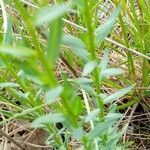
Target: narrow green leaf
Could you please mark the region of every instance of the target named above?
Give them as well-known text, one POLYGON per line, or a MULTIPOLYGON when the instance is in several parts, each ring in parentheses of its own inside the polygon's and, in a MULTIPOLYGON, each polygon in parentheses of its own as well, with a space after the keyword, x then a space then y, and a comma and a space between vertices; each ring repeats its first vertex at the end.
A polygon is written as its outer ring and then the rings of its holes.
POLYGON ((85 91, 87 93, 90 95, 94 95, 93 96, 97 95, 95 91, 94 87, 93 87, 89 85, 84 85, 86 84, 82 85, 84 84, 80 85, 85 91))
POLYGON ((51 65, 53 65, 54 64, 56 60, 59 55, 59 47, 61 42, 62 28, 62 22, 61 18, 56 19, 55 21, 50 24, 50 32, 48 40, 48 52, 47 50, 48 59, 51 65))
POLYGON ((22 75, 24 72, 26 76, 35 77, 39 77, 40 72, 38 68, 37 66, 36 68, 36 65, 32 63, 32 64, 28 62, 24 62, 26 61, 22 62, 16 61, 16 65, 18 63, 19 66, 21 70, 19 74, 22 75))
POLYGON ((109 131, 108 129, 112 128, 116 122, 116 120, 120 119, 122 116, 122 114, 116 113, 109 113, 106 117, 104 122, 100 123, 97 125, 96 125, 94 129, 90 131, 92 132, 89 133, 89 140, 92 140, 103 135, 104 134, 109 131))
POLYGON ((4 46, 0 46, 0 53, 7 54, 15 57, 22 58, 31 57, 36 56, 36 51, 28 48, 22 47, 16 47, 4 46))
POLYGON ((85 121, 86 122, 90 121, 95 119, 95 116, 96 118, 100 111, 98 110, 100 109, 94 109, 94 110, 90 112, 90 114, 86 116, 85 121))
POLYGON ((69 10, 69 6, 66 4, 58 4, 60 5, 47 6, 40 10, 38 14, 37 15, 35 23, 36 26, 39 26, 47 22, 49 23, 62 16, 69 10))
POLYGON ((69 46, 75 48, 85 49, 86 47, 82 40, 77 37, 76 37, 72 35, 66 34, 64 34, 63 37, 63 42, 64 44, 69 46))
POLYGON ((114 93, 104 99, 104 102, 105 104, 110 103, 116 100, 117 100, 125 95, 133 89, 134 85, 132 85, 128 87, 114 93))
POLYGON ((101 72, 105 70, 107 68, 109 59, 108 54, 109 54, 108 51, 104 51, 104 52, 100 65, 101 72))
POLYGON ((19 87, 19 85, 15 83, 10 82, 6 82, 4 83, 0 83, 0 88, 11 87, 19 87))
POLYGON ((110 120, 115 122, 116 121, 122 117, 123 115, 119 113, 109 113, 106 117, 105 119, 108 121, 110 121, 110 120))
POLYGON ((78 96, 77 95, 76 99, 72 100, 71 102, 71 106, 70 106, 72 109, 72 111, 75 117, 76 116, 77 117, 81 112, 83 107, 82 106, 82 99, 78 96))
POLYGON ((43 104, 32 108, 31 108, 21 111, 23 112, 16 113, 11 117, 3 120, 3 121, 0 122, 0 126, 1 125, 12 120, 16 118, 21 118, 19 117, 23 118, 22 117, 35 112, 37 109, 42 108, 48 104, 43 104))
POLYGON ((92 83, 92 79, 87 78, 83 78, 81 77, 74 80, 74 81, 80 85, 88 85, 92 83))
POLYGON ((16 61, 16 62, 20 68, 21 70, 19 73, 21 77, 26 78, 31 81, 31 80, 35 83, 42 85, 43 83, 42 77, 43 78, 46 80, 46 78, 44 72, 41 72, 37 66, 36 68, 36 64, 30 63, 28 62, 30 61, 26 62, 22 62, 16 61))
POLYGON ((119 140, 126 131, 128 126, 126 123, 125 126, 121 129, 122 130, 117 133, 116 131, 118 130, 115 128, 114 129, 112 128, 111 134, 109 134, 113 136, 108 140, 107 146, 106 144, 106 149, 113 149, 112 146, 113 144, 116 148, 116 146, 119 141, 119 140))
POLYGON ((82 128, 75 128, 74 127, 73 132, 72 134, 75 139, 80 139, 81 140, 83 136, 84 133, 83 132, 82 128))
POLYGON ((98 44, 101 44, 104 40, 109 34, 113 27, 116 21, 120 11, 121 7, 119 6, 118 6, 106 22, 98 27, 95 31, 97 35, 97 38, 99 42, 98 44))
POLYGON ((13 33, 12 35, 13 31, 13 23, 11 19, 9 17, 8 20, 8 25, 6 34, 4 34, 3 39, 3 43, 6 44, 11 44, 13 41, 13 35, 12 37, 13 33))
MULTIPOLYGON (((86 47, 82 40, 77 37, 67 34, 63 34, 62 37, 62 41, 60 42, 66 46, 70 47, 73 51, 74 54, 76 55, 85 62, 89 62, 90 61, 89 57, 90 59, 90 54, 86 49, 86 47)), ((47 31, 45 31, 44 34, 47 38, 49 35, 47 31)))
POLYGON ((25 100, 26 98, 27 100, 30 94, 28 93, 30 92, 24 93, 18 90, 14 89, 11 90, 20 98, 25 100))
POLYGON ((65 121, 65 120, 64 116, 60 113, 56 113, 54 114, 47 114, 36 119, 32 122, 31 126, 35 128, 43 127, 45 124, 51 124, 59 122, 61 122, 65 121))
POLYGON ((122 69, 118 68, 109 68, 101 72, 100 73, 100 78, 105 78, 111 76, 115 76, 123 73, 124 71, 122 69))
POLYGON ((4 62, 1 60, 0 61, 0 68, 5 68, 6 67, 4 62))
POLYGON ((86 47, 84 43, 83 44, 82 40, 77 37, 75 37, 71 35, 64 34, 62 41, 63 44, 68 46, 72 48, 74 51, 74 53, 78 55, 80 59, 81 57, 83 61, 88 62, 89 60, 90 55, 88 51, 86 51, 86 47))
POLYGON ((91 131, 88 136, 89 140, 91 141, 96 138, 101 136, 108 131, 108 129, 112 126, 111 121, 106 121, 104 122, 99 124, 95 126, 96 127, 92 130, 91 131))
POLYGON ((97 62, 95 61, 91 61, 89 62, 84 66, 83 71, 83 76, 85 76, 92 72, 95 68, 97 66, 97 62))
POLYGON ((107 96, 108 95, 104 93, 100 93, 98 96, 102 99, 105 99, 107 96))
POLYGON ((45 99, 47 103, 51 103, 55 101, 56 101, 56 100, 60 95, 62 93, 63 89, 61 86, 59 86, 46 92, 45 99))

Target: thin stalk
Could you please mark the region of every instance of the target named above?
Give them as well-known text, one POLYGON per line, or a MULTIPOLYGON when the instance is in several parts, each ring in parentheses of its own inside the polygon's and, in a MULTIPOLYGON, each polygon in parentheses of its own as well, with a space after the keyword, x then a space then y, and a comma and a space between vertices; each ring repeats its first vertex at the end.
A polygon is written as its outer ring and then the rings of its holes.
MULTIPOLYGON (((95 40, 94 37, 94 31, 92 25, 92 17, 90 13, 89 6, 88 2, 85 0, 84 1, 84 15, 87 28, 88 42, 89 42, 88 44, 88 48, 92 56, 92 59, 95 60, 97 59, 96 54, 96 49, 94 41, 95 40)), ((101 93, 100 88, 99 72, 98 68, 97 70, 96 68, 93 72, 93 77, 94 83, 96 87, 96 91, 98 95, 99 94, 101 93)), ((100 110, 100 116, 98 117, 103 118, 104 116, 104 109, 103 111, 104 105, 102 99, 98 98, 98 102, 100 110)))
MULTIPOLYGON (((142 80, 141 85, 144 87, 148 86, 149 82, 149 80, 148 76, 150 71, 149 66, 149 64, 148 60, 144 59, 143 58, 142 69, 142 80)), ((145 54, 148 53, 145 49, 144 44, 143 45, 143 49, 145 50, 143 50, 145 54)))
MULTIPOLYGON (((40 38, 37 35, 37 33, 35 28, 31 21, 30 22, 29 17, 26 12, 26 11, 18 1, 19 0, 14 0, 16 5, 16 7, 23 19, 27 27, 28 33, 30 34, 32 42, 34 46, 36 51, 37 51, 39 60, 40 60, 49 78, 50 79, 48 84, 49 84, 50 87, 56 87, 58 82, 56 78, 54 73, 53 68, 49 63, 43 51, 42 50, 41 46, 38 40, 40 38)), ((69 108, 65 102, 66 102, 65 97, 64 98, 61 94, 62 103, 63 107, 67 107, 69 108)), ((78 125, 77 119, 73 120, 72 120, 75 126, 79 126, 78 125)), ((71 110, 67 109, 67 113, 70 114, 71 110)))
POLYGON ((49 125, 46 125, 47 128, 51 135, 52 132, 54 135, 54 139, 57 144, 58 147, 62 147, 60 146, 63 145, 61 138, 57 135, 58 133, 58 131, 56 132, 57 129, 53 129, 55 128, 53 125, 53 127, 49 125))
POLYGON ((52 88, 53 87, 57 84, 57 81, 53 72, 52 66, 50 66, 50 65, 45 57, 45 55, 43 51, 41 49, 40 42, 39 44, 37 33, 35 27, 31 24, 33 23, 29 20, 29 16, 27 15, 25 10, 20 3, 20 2, 17 1, 19 0, 14 0, 16 5, 16 7, 20 13, 20 14, 22 17, 27 27, 29 33, 31 37, 31 39, 36 51, 37 51, 39 60, 40 60, 43 65, 44 68, 50 78, 50 80, 49 84, 52 88))
POLYGON ((136 10, 135 6, 135 2, 133 0, 131 1, 130 2, 132 14, 134 18, 134 20, 133 20, 138 31, 140 35, 142 35, 140 27, 140 22, 139 22, 136 10))
MULTIPOLYGON (((140 20, 140 15, 142 18, 142 14, 141 12, 139 17, 137 14, 137 13, 134 2, 132 1, 130 1, 131 8, 132 14, 134 18, 134 25, 135 25, 137 30, 139 34, 139 38, 137 42, 140 43, 141 48, 144 55, 145 53, 145 56, 148 52, 145 48, 145 43, 143 37, 144 34, 143 29, 143 25, 142 27, 143 23, 141 18, 140 20)), ((142 80, 141 84, 144 86, 147 86, 148 80, 148 76, 149 72, 148 74, 149 70, 148 72, 149 69, 145 69, 145 68, 149 68, 148 65, 149 65, 147 60, 145 59, 143 59, 142 70, 142 80)), ((140 7, 139 10, 140 12, 140 7)))
MULTIPOLYGON (((128 65, 129 72, 132 76, 132 79, 135 80, 136 78, 134 77, 136 77, 134 64, 132 56, 132 54, 129 50, 127 53, 128 65)), ((129 47, 129 42, 127 38, 127 34, 125 26, 121 15, 119 15, 120 27, 121 25, 124 40, 125 42, 126 47, 130 48, 129 47)))
MULTIPOLYGON (((16 72, 15 72, 13 68, 10 64, 7 59, 4 55, 0 55, 0 56, 5 64, 7 68, 13 77, 15 78, 17 82, 25 93, 28 92, 27 88, 26 87, 19 77, 18 76, 16 72)), ((34 98, 32 94, 30 92, 29 96, 28 103, 32 105, 32 106, 36 106, 36 101, 35 103, 34 98)))
MULTIPOLYGON (((22 81, 20 79, 17 74, 14 70, 12 66, 10 64, 8 60, 4 55, 0 55, 0 56, 7 67, 7 68, 10 72, 12 75, 16 80, 23 90, 25 92, 27 92, 28 91, 26 87, 22 81)), ((8 25, 7 26, 8 22, 7 19, 7 15, 4 4, 3 0, 0 0, 0 4, 2 9, 3 20, 4 24, 4 33, 6 34, 7 33, 8 25)), ((29 96, 30 98, 29 102, 31 102, 33 106, 36 106, 36 103, 34 102, 34 98, 31 94, 29 96)), ((4 44, 4 39, 3 42, 4 44)))
MULTIPOLYGON (((136 49, 129 48, 122 44, 114 40, 109 38, 105 38, 106 41, 111 43, 112 44, 113 44, 123 49, 124 50, 130 51, 130 52, 139 56, 147 59, 150 60, 150 57, 148 55, 144 55, 144 54, 135 50, 136 49)), ((87 29, 81 26, 71 22, 65 19, 63 19, 63 21, 77 28, 86 32, 87 32, 87 29)), ((96 32, 95 35, 97 34, 96 32)))
MULTIPOLYGON (((10 70, 12 74, 16 79, 17 81, 23 89, 24 91, 25 88, 23 84, 18 77, 15 72, 12 68, 10 64, 9 64, 7 59, 2 55, 0 55, 0 56, 4 62, 8 69, 9 70, 10 70)), ((8 25, 7 20, 7 16, 4 4, 3 0, 0 0, 0 4, 2 9, 3 20, 4 30, 5 35, 7 32, 7 23, 8 25)))
MULTIPOLYGON (((90 112, 90 108, 88 100, 86 94, 84 90, 82 90, 83 97, 84 99, 85 105, 87 112, 88 116, 89 115, 91 111, 90 112)), ((98 150, 99 150, 98 145, 97 139, 94 139, 95 149, 98 150)), ((92 129, 94 129, 94 125, 93 121, 90 121, 91 130, 92 129)))

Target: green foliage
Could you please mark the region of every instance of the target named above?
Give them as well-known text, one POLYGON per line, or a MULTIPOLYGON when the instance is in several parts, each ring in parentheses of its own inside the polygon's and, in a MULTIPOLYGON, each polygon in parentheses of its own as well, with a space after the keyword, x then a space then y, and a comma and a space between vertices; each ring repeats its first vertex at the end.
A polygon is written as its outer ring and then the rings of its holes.
POLYGON ((56 98, 58 98, 63 90, 64 89, 60 86, 58 87, 57 87, 54 89, 50 90, 46 92, 45 99, 47 103, 50 103, 56 100, 56 98))
MULTIPOLYGON (((63 149, 68 149, 70 140, 77 141, 79 148, 90 150, 95 149, 110 150, 124 149, 125 146, 120 142, 120 139, 127 129, 127 125, 121 127, 120 123, 124 116, 117 111, 117 103, 119 99, 127 96, 132 97, 135 104, 135 97, 140 96, 135 89, 140 84, 136 84, 136 73, 133 59, 140 59, 130 53, 123 54, 122 49, 116 50, 109 40, 105 40, 109 35, 119 43, 123 44, 128 48, 135 48, 146 56, 149 53, 148 48, 148 33, 149 29, 144 24, 148 25, 149 21, 149 8, 147 8, 144 1, 140 1, 140 9, 143 19, 137 16, 133 2, 129 2, 131 10, 123 3, 117 4, 117 1, 113 2, 115 7, 106 21, 102 25, 98 19, 98 14, 99 6, 103 4, 98 1, 89 1, 85 0, 71 3, 66 3, 62 0, 62 3, 50 4, 46 0, 42 2, 30 0, 36 5, 28 5, 24 7, 23 2, 16 0, 6 2, 10 9, 15 8, 14 16, 8 11, 8 17, 13 18, 7 22, 7 33, 1 36, 3 43, 0 47, 0 87, 2 91, 0 94, 0 103, 5 104, 11 112, 1 109, 0 112, 7 117, 0 124, 8 123, 12 120, 19 119, 31 121, 31 128, 43 128, 48 134, 48 138, 47 143, 54 148, 63 149), (109 61, 109 51, 113 50, 119 52, 123 56, 127 56, 127 61, 122 60, 121 64, 114 64, 109 61), (121 30, 121 37, 111 30, 115 27, 120 26, 121 30), (117 92, 105 93, 103 87, 110 87, 117 92), (127 72, 121 68, 122 63, 128 67, 128 72, 131 77, 126 76, 127 72), (128 42, 127 38, 127 34, 131 34, 133 43, 128 42), (129 22, 124 23, 127 18, 122 16, 124 12, 129 16, 129 22), (57 123, 61 123, 63 127, 62 130, 57 129, 57 123), (65 138, 65 142, 62 141, 61 132, 65 138), (9 93, 10 97, 6 99, 6 93, 9 93), (19 100, 20 106, 15 102, 19 100), (119 20, 119 25, 115 23, 119 20), (83 29, 78 31, 76 28, 83 29), (117 80, 111 80, 112 77, 117 80)), ((148 87, 149 64, 145 57, 143 58, 141 67, 143 68, 140 85, 148 87), (146 72, 144 67, 148 68, 146 72)), ((129 102, 124 105, 118 107, 130 106, 134 104, 129 98, 129 102)), ((149 91, 144 91, 145 96, 149 95, 149 91)))
POLYGON ((73 35, 68 35, 64 34, 62 41, 62 43, 72 48, 73 49, 75 54, 79 56, 79 58, 86 62, 90 60, 89 59, 90 54, 87 52, 85 44, 82 42, 82 40, 77 37, 71 36, 73 35))
POLYGON ((110 68, 106 69, 102 71, 101 72, 99 76, 100 76, 100 78, 108 77, 111 76, 115 76, 123 73, 124 71, 122 69, 118 68, 110 68))
POLYGON ((96 67, 97 63, 96 61, 93 61, 89 62, 84 66, 83 71, 83 76, 85 76, 92 72, 96 67))
POLYGON ((22 47, 15 47, 5 46, 1 46, 0 49, 0 53, 2 54, 6 54, 19 58, 20 58, 35 57, 36 55, 36 51, 33 50, 28 48, 22 47))
POLYGON ((128 87, 116 92, 109 96, 104 99, 104 103, 108 103, 113 102, 113 101, 118 99, 122 97, 133 89, 134 86, 130 86, 128 87))
POLYGON ((62 26, 62 22, 61 18, 58 18, 58 19, 54 21, 54 22, 50 24, 50 31, 48 41, 48 48, 47 53, 48 57, 47 55, 50 64, 53 65, 59 55, 59 48, 61 40, 62 26))
POLYGON ((121 8, 119 7, 121 6, 118 6, 107 21, 102 25, 98 27, 95 31, 97 35, 97 38, 100 45, 109 34, 114 25, 115 24, 119 14, 121 8))
POLYGON ((36 119, 32 122, 32 127, 36 128, 40 128, 47 124, 51 124, 59 122, 63 122, 65 119, 63 115, 59 113, 55 113, 57 114, 47 114, 36 119))
POLYGON ((47 6, 40 10, 36 17, 36 21, 35 22, 36 26, 38 26, 42 25, 42 24, 47 22, 49 23, 53 21, 58 18, 64 14, 69 10, 69 6, 66 5, 68 4, 58 4, 60 5, 48 6, 47 6))
POLYGON ((0 83, 0 87, 2 88, 11 87, 19 87, 19 84, 8 82, 3 82, 5 83, 0 83))

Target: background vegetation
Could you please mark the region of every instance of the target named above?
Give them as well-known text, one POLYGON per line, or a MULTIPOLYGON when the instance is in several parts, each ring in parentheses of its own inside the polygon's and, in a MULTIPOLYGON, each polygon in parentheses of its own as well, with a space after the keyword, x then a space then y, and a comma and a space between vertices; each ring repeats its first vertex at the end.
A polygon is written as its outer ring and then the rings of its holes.
POLYGON ((1 43, 0 48, 0 95, 1 131, 1 145, 2 149, 45 149, 75 149, 98 150, 149 149, 150 141, 149 133, 150 87, 150 4, 150 0, 74 0, 70 1, 58 0, 51 1, 47 0, 0 0, 1 9, 0 24, 1 24, 0 39, 1 43))

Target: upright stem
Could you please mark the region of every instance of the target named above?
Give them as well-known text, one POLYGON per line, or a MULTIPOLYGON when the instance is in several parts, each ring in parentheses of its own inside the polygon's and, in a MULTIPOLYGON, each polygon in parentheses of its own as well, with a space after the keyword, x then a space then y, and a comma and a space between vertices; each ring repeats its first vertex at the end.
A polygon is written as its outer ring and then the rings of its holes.
MULTIPOLYGON (((91 113, 89 104, 86 94, 84 90, 82 90, 83 97, 84 99, 85 105, 87 112, 88 115, 91 113)), ((94 139, 95 149, 98 150, 99 148, 98 149, 98 144, 97 139, 94 139)), ((91 119, 90 123, 91 129, 94 129, 94 123, 91 119)))
MULTIPOLYGON (((132 54, 129 50, 127 53, 128 65, 129 72, 131 75, 133 80, 137 79, 136 78, 136 76, 134 64, 132 54)), ((127 38, 127 35, 125 26, 121 15, 120 14, 119 19, 122 30, 123 36, 125 43, 126 47, 130 48, 129 47, 129 42, 127 38)))
MULTIPOLYGON (((16 79, 20 86, 23 90, 25 92, 27 92, 28 91, 25 85, 18 76, 16 72, 15 72, 13 68, 10 64, 8 60, 4 55, 0 54, 0 57, 3 61, 7 67, 10 72, 11 72, 12 76, 16 79)), ((0 6, 1 4, 3 18, 4 30, 5 35, 3 40, 3 44, 5 44, 5 39, 4 41, 8 28, 8 21, 6 12, 3 0, 0 0, 0 6)), ((28 101, 32 103, 32 106, 36 105, 35 101, 34 103, 34 98, 30 93, 29 98, 30 100, 28 101)))
MULTIPOLYGON (((88 1, 86 0, 84 0, 84 13, 85 21, 88 31, 87 30, 88 40, 88 48, 91 54, 93 60, 96 60, 97 59, 96 54, 96 47, 94 41, 94 29, 92 25, 92 15, 90 14, 89 5, 88 1)), ((97 70, 96 68, 93 72, 93 80, 96 87, 96 91, 98 95, 99 94, 101 93, 100 88, 99 72, 98 68, 97 70)), ((104 113, 103 109, 104 105, 102 99, 100 98, 98 98, 98 102, 100 110, 100 119, 104 117, 104 113)))
POLYGON ((25 23, 27 26, 28 31, 31 37, 31 39, 35 48, 37 51, 39 59, 43 65, 44 68, 50 78, 50 80, 49 84, 52 88, 53 87, 57 84, 57 81, 53 72, 53 70, 52 65, 51 67, 47 59, 45 59, 45 55, 41 49, 40 42, 39 44, 37 33, 34 31, 36 31, 35 28, 32 23, 29 19, 29 16, 27 16, 25 9, 24 9, 20 3, 21 2, 19 2, 16 0, 14 0, 17 8, 19 10, 20 14, 25 22, 25 23))

